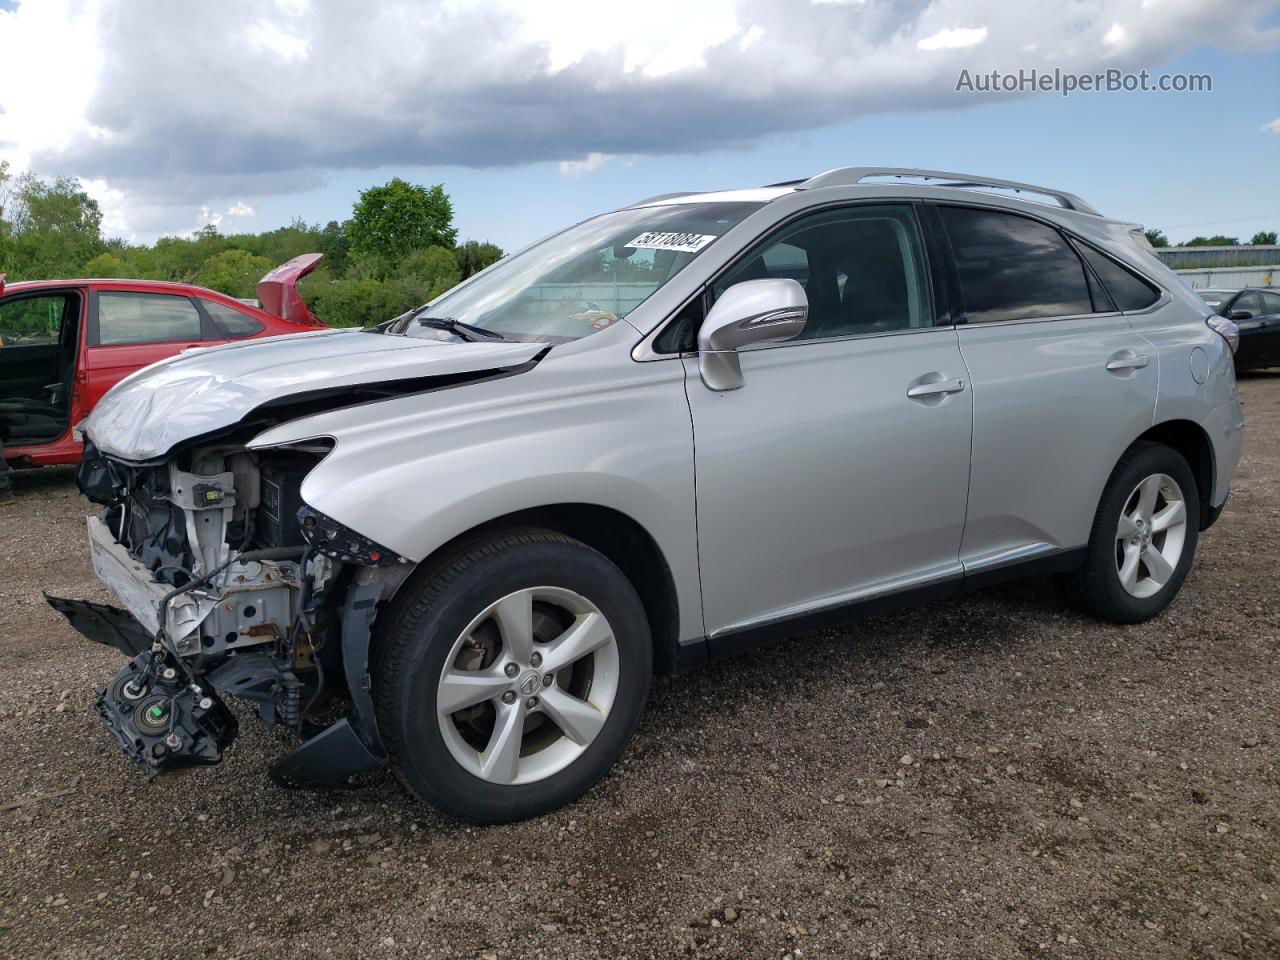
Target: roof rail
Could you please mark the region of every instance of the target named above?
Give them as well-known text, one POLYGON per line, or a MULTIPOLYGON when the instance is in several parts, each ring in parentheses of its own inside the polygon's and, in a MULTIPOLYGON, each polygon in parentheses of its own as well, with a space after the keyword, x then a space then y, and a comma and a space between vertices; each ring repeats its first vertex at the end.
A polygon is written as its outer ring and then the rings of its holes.
POLYGON ((694 194, 686 191, 677 191, 679 192, 664 193, 645 198, 634 203, 630 204, 628 208, 645 206, 665 200, 671 199, 683 196, 690 196, 694 194))
POLYGON ((798 188, 803 189, 840 185, 853 185, 874 177, 910 178, 938 182, 924 185, 965 188, 984 187, 1009 189, 1018 192, 1034 193, 1054 199, 1065 209, 1101 216, 1099 212, 1075 195, 1061 190, 1014 181, 949 172, 910 168, 880 167, 845 167, 827 171, 802 182, 798 188))

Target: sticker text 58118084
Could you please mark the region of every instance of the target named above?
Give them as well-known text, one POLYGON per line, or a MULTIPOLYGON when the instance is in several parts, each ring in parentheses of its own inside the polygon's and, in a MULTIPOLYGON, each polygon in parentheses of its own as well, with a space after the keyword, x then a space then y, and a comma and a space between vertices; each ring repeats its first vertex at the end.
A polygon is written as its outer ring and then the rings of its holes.
POLYGON ((629 248, 642 249, 667 250, 679 252, 696 253, 716 239, 716 235, 703 235, 691 233, 671 232, 646 232, 624 245, 629 248))

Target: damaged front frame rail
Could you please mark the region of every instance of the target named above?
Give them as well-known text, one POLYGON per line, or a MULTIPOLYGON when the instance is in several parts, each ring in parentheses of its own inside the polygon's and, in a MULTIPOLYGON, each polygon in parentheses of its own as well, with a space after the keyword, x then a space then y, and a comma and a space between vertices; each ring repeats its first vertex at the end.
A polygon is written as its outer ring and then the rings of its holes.
MULTIPOLYGON (((86 638, 117 648, 131 660, 99 693, 99 708, 120 745, 151 777, 162 769, 216 763, 237 731, 234 717, 190 675, 188 684, 177 673, 190 670, 166 645, 162 627, 152 636, 130 612, 104 604, 45 595, 47 602, 86 638), (113 710, 103 704, 113 696, 127 709, 113 710)), ((301 744, 271 767, 268 775, 283 788, 351 787, 354 776, 386 767, 387 756, 376 726, 368 659, 377 606, 403 579, 408 569, 358 567, 341 609, 341 665, 351 704, 349 715, 308 736, 303 716, 279 716, 279 695, 297 680, 276 659, 258 651, 239 653, 205 675, 205 680, 221 692, 257 702, 263 722, 270 726, 280 718, 305 737, 301 744)), ((210 581, 219 570, 190 584, 192 590, 210 581)), ((167 614, 163 602, 157 610, 157 622, 163 625, 167 614)), ((260 559, 249 551, 238 558, 243 564, 260 559)))

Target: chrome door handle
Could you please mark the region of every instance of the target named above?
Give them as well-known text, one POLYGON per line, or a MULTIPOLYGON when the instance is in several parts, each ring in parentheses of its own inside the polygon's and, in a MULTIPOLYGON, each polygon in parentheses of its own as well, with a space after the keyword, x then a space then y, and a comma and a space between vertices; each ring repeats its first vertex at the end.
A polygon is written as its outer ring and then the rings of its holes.
POLYGON ((918 384, 909 388, 906 397, 914 399, 961 392, 964 388, 964 382, 961 378, 952 380, 942 380, 918 384))
POLYGON ((1125 351, 1111 357, 1106 364, 1106 370, 1111 371, 1118 371, 1145 368, 1150 363, 1150 356, 1125 351))

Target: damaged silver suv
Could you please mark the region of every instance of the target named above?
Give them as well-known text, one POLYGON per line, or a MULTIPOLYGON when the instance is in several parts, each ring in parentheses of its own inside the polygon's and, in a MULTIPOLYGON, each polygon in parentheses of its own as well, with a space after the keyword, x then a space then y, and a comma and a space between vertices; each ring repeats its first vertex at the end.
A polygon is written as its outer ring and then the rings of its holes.
POLYGON ((800 630, 1033 572, 1060 573, 1085 608, 1106 621, 1135 622, 1157 615, 1179 592, 1202 532, 1222 511, 1241 449, 1243 421, 1231 363, 1237 332, 1150 254, 1135 226, 1104 218, 1078 198, 1051 188, 930 171, 853 167, 766 188, 657 197, 580 223, 496 264, 423 307, 371 329, 325 331, 196 350, 149 367, 114 387, 82 426, 87 448, 78 483, 102 511, 87 521, 93 567, 123 608, 51 597, 81 633, 118 646, 130 661, 99 693, 98 708, 122 750, 147 774, 220 760, 237 729, 224 697, 242 698, 301 740, 270 772, 280 785, 344 784, 388 765, 413 794, 456 816, 489 823, 531 816, 575 799, 609 770, 637 727, 653 671, 678 672, 800 630))

